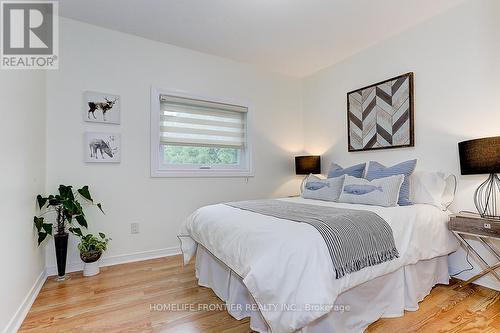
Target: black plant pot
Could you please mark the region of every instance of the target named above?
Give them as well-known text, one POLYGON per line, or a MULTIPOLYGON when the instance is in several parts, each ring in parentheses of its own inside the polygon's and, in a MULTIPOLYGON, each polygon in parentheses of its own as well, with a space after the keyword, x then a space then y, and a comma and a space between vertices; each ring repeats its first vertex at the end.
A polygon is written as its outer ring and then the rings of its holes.
POLYGON ((67 252, 69 233, 63 234, 55 234, 54 237, 55 248, 58 273, 57 281, 62 281, 66 279, 65 273, 66 265, 67 252))

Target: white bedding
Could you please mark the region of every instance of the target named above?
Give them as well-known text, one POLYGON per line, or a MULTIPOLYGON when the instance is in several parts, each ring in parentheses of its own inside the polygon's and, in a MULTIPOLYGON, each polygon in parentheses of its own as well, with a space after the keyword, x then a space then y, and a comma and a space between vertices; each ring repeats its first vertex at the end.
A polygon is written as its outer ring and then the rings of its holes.
POLYGON ((449 254, 457 249, 458 243, 447 228, 448 214, 431 205, 417 205, 385 208, 383 207, 326 202, 300 198, 287 198, 282 200, 318 205, 373 211, 386 220, 393 230, 395 241, 400 257, 396 259, 376 266, 368 267, 339 279, 335 279, 330 256, 324 240, 314 227, 304 223, 293 222, 238 209, 221 204, 203 207, 194 212, 183 224, 180 235, 181 246, 186 264, 195 254, 198 242, 235 272, 242 277, 243 282, 261 308, 262 315, 274 333, 291 332, 303 327, 330 311, 329 305, 333 305, 338 295, 343 292, 367 281, 394 271, 406 265, 413 264, 419 261, 449 254))

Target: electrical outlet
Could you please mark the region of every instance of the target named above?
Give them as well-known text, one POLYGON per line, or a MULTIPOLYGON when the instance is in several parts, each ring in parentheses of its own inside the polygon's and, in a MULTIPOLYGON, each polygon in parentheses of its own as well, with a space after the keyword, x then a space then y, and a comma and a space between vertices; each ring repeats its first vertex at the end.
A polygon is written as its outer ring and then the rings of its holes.
POLYGON ((140 233, 139 224, 140 223, 134 222, 136 223, 132 223, 130 224, 131 230, 131 234, 136 234, 140 233))
POLYGON ((489 229, 491 229, 491 224, 489 223, 484 223, 484 228, 489 229))

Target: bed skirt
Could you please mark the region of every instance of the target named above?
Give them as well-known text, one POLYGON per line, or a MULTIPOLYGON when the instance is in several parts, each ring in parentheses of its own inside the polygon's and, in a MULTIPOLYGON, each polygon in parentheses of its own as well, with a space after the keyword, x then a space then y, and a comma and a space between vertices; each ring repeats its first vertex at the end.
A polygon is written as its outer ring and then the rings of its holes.
MULTIPOLYGON (((421 261, 413 265, 405 266, 394 272, 374 279, 344 292, 338 297, 332 311, 297 331, 295 333, 354 332, 362 332, 372 323, 381 318, 404 316, 404 310, 415 312, 418 308, 418 303, 428 295, 435 284, 449 284, 447 256, 442 256, 427 260, 421 261)), ((226 303, 229 314, 239 320, 250 316, 250 327, 255 331, 263 333, 272 333, 258 309, 256 309, 255 302, 240 278, 223 263, 201 246, 198 246, 196 258, 196 276, 200 286, 211 288, 219 298, 226 303)))

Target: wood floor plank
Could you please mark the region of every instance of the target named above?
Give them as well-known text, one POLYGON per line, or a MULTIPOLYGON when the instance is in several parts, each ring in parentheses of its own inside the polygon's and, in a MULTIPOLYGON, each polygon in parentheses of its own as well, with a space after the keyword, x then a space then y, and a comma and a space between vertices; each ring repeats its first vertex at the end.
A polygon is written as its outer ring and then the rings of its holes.
MULTIPOLYGON (((91 333, 95 332, 118 333, 126 332, 155 333, 163 332, 186 333, 245 333, 254 332, 249 328, 249 318, 237 321, 225 311, 201 311, 196 307, 200 304, 223 304, 210 289, 198 286, 194 271, 194 264, 183 266, 181 255, 101 268, 100 275, 92 277, 83 277, 81 272, 70 274, 71 279, 64 282, 56 282, 52 277, 47 280, 26 318, 19 332, 53 333, 66 332, 91 333), (186 304, 192 304, 196 311, 180 308, 186 304), (162 306, 171 304, 179 306, 173 311, 162 306)), ((455 282, 448 286, 438 285, 432 291, 419 305, 419 311, 407 312, 402 318, 381 319, 374 323, 366 331, 370 333, 431 332, 483 332, 487 333, 500 332, 500 292, 473 285, 462 288, 455 282)))

